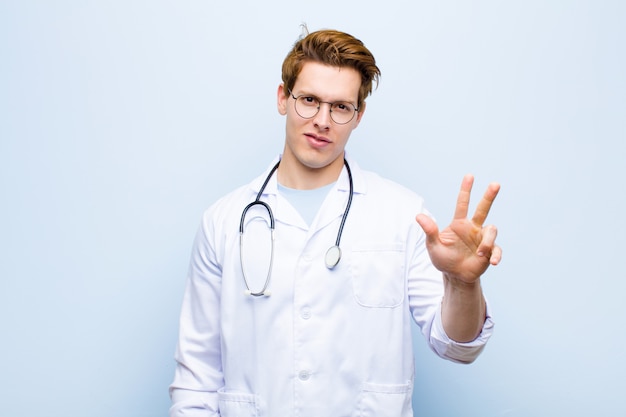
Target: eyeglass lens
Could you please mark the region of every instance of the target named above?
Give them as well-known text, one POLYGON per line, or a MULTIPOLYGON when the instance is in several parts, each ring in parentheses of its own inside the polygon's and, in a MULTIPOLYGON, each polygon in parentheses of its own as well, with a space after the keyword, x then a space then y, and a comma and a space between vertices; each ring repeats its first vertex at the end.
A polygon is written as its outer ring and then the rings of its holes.
MULTIPOLYGON (((333 121, 338 124, 346 124, 352 120, 356 112, 356 108, 351 103, 345 102, 326 103, 330 105, 330 115, 333 121)), ((295 99, 295 108, 297 113, 304 118, 312 118, 319 112, 322 102, 317 98, 310 96, 300 96, 295 99)))

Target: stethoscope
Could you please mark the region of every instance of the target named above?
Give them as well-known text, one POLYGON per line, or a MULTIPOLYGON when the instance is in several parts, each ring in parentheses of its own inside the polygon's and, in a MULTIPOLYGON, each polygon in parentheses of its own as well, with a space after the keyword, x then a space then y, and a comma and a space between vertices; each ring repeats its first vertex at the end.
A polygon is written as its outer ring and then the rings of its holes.
MULTIPOLYGON (((264 190, 280 163, 280 160, 270 171, 254 201, 248 204, 242 212, 239 230, 240 234, 240 263, 246 289, 245 293, 256 297, 261 296, 269 296, 271 293, 267 289, 269 285, 272 271, 274 256, 274 240, 275 222, 273 212, 270 206, 265 202, 260 200, 264 190), (264 207, 269 215, 271 236, 271 244, 270 261, 267 275, 264 285, 260 291, 256 292, 251 290, 245 272, 244 264, 243 245, 245 216, 250 208, 258 205, 264 207)), ((332 270, 340 261, 342 254, 340 247, 340 242, 343 230, 350 208, 353 196, 353 181, 351 171, 348 163, 344 158, 344 164, 348 173, 349 185, 349 194, 348 199, 337 234, 335 245, 330 247, 327 251, 325 257, 325 264, 327 268, 332 270)))

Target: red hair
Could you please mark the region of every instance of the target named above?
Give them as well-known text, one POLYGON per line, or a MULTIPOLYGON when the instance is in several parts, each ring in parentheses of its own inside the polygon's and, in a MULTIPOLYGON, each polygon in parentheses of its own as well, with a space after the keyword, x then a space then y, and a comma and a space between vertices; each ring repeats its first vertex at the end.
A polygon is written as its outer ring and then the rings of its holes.
POLYGON ((376 65, 374 57, 361 41, 346 33, 334 30, 321 30, 309 34, 297 41, 283 62, 282 71, 282 80, 284 84, 285 95, 293 88, 304 63, 309 62, 317 62, 327 65, 338 67, 345 67, 355 69, 361 76, 361 85, 359 91, 357 106, 360 108, 366 97, 371 94, 374 82, 378 83, 381 72, 376 65))

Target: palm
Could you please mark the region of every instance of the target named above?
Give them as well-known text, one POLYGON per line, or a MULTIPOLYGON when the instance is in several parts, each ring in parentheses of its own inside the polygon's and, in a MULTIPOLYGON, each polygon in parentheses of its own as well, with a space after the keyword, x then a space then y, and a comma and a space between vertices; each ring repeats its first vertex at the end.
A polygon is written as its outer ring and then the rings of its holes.
POLYGON ((442 272, 468 283, 476 281, 484 272, 490 264, 497 264, 501 256, 501 249, 495 245, 495 239, 497 232, 494 226, 483 226, 492 204, 499 190, 499 184, 491 184, 478 204, 474 215, 471 220, 467 218, 471 190, 473 183, 473 177, 467 175, 463 181, 459 195, 453 220, 450 225, 439 231, 433 220, 421 213, 415 218, 424 230, 427 236, 426 244, 433 265, 442 272))

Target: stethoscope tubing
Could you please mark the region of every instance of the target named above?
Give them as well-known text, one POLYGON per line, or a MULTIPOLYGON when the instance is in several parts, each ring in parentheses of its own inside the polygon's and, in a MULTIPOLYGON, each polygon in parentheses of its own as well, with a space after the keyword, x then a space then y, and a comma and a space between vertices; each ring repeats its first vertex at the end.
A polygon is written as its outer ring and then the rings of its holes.
MULTIPOLYGON (((240 238, 240 262, 245 285, 246 289, 245 293, 256 297, 263 296, 270 296, 268 289, 271 278, 274 258, 274 245, 275 221, 272 209, 268 203, 260 200, 263 192, 280 163, 280 161, 275 164, 269 173, 259 191, 254 201, 248 204, 244 209, 241 216, 239 228, 240 238), (271 241, 271 248, 270 263, 265 283, 261 291, 253 292, 250 288, 248 280, 245 273, 244 262, 244 254, 243 245, 245 217, 249 209, 258 205, 264 207, 268 214, 270 219, 271 241)), ((339 263, 341 256, 340 242, 347 217, 351 207, 354 191, 352 173, 349 164, 344 157, 344 165, 348 173, 349 185, 349 194, 347 203, 341 221, 336 238, 335 245, 330 247, 327 252, 325 258, 325 264, 328 269, 332 269, 339 263)))
POLYGON ((354 192, 353 186, 352 173, 349 165, 344 158, 344 165, 347 171, 349 180, 349 194, 347 203, 342 218, 338 232, 335 244, 338 248, 340 246, 340 242, 342 235, 344 226, 350 209, 354 192))

